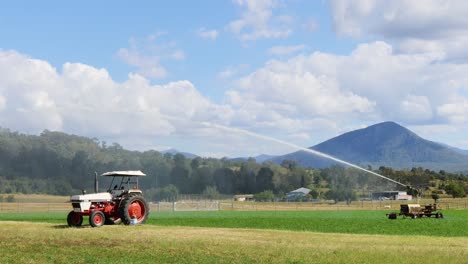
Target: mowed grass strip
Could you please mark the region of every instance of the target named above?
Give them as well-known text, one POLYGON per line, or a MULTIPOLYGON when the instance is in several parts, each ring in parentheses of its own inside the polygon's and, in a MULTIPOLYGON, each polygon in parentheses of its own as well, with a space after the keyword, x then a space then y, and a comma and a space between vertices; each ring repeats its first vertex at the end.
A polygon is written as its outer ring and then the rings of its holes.
POLYGON ((169 227, 149 225, 129 226, 104 226, 100 228, 93 228, 86 226, 82 228, 69 228, 63 225, 45 223, 17 222, 3 221, 0 236, 0 263, 403 263, 409 260, 422 260, 433 263, 462 263, 468 259, 468 238, 459 238, 412 236, 358 235, 350 234, 331 234, 277 230, 239 229, 233 228, 169 227))

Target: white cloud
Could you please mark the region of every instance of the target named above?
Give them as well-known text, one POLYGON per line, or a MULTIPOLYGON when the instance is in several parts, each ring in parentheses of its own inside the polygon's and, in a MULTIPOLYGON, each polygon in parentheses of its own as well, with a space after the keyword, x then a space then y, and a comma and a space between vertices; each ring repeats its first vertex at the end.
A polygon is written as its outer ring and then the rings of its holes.
POLYGON ((4 96, 0 95, 0 113, 4 108, 5 110, 6 104, 6 98, 4 96))
POLYGON ((289 46, 275 46, 268 49, 268 53, 272 55, 281 56, 287 56, 304 50, 305 49, 305 45, 293 45, 289 46))
POLYGON ((400 113, 399 112, 400 119, 408 122, 417 121, 431 121, 433 116, 430 102, 427 96, 416 96, 409 94, 401 103, 398 109, 400 113))
POLYGON ((309 32, 313 32, 317 31, 318 27, 319 29, 319 25, 318 23, 315 19, 311 18, 307 21, 307 22, 303 24, 303 27, 309 32))
POLYGON ((177 50, 173 52, 171 56, 173 59, 177 60, 181 60, 185 59, 185 53, 181 50, 177 50))
POLYGON ((407 53, 425 53, 429 51, 438 55, 444 59, 451 60, 468 60, 468 52, 465 48, 468 44, 468 20, 466 16, 468 9, 468 2, 454 0, 442 1, 438 0, 416 1, 396 0, 392 1, 378 0, 361 0, 357 1, 341 0, 334 0, 332 4, 332 13, 335 30, 338 34, 355 37, 364 37, 368 36, 383 37, 398 44, 397 47, 399 51, 407 53))
POLYGON ((267 140, 241 134, 234 130, 226 131, 211 127, 210 123, 243 128, 268 134, 271 129, 278 126, 277 130, 283 138, 289 138, 297 143, 307 138, 308 126, 317 127, 316 122, 285 118, 276 112, 279 108, 289 112, 295 107, 279 101, 274 103, 276 111, 265 109, 269 101, 257 102, 247 101, 254 108, 267 110, 264 115, 258 115, 247 108, 235 109, 230 105, 216 104, 205 97, 188 81, 178 81, 160 85, 151 85, 147 79, 138 74, 130 74, 125 82, 114 82, 105 69, 98 69, 88 65, 79 63, 65 63, 60 72, 45 61, 34 59, 14 51, 0 52, 0 94, 6 101, 0 119, 1 125, 21 132, 38 133, 44 129, 57 130, 119 142, 127 147, 134 148, 147 149, 153 146, 169 145, 189 151, 197 152, 202 145, 206 153, 225 153, 230 156, 267 153, 280 154, 288 152, 290 148, 272 143, 267 140))
POLYGON ((248 70, 249 66, 250 65, 244 64, 239 64, 241 65, 233 66, 229 66, 225 69, 222 71, 218 73, 218 78, 225 79, 231 78, 239 74, 241 74, 248 70))
POLYGON ((235 114, 248 113, 248 118, 239 116, 233 119, 241 119, 248 123, 253 124, 258 128, 274 128, 292 134, 311 133, 311 138, 315 138, 308 125, 312 120, 323 119, 330 120, 332 124, 322 125, 329 135, 337 131, 333 124, 352 129, 362 125, 389 120, 397 121, 405 125, 446 124, 468 125, 468 99, 464 96, 468 81, 465 73, 468 69, 468 64, 436 63, 439 59, 431 53, 425 54, 404 54, 394 53, 392 46, 384 42, 375 42, 358 45, 349 55, 338 55, 316 52, 309 55, 300 55, 286 61, 272 60, 250 74, 239 79, 237 88, 226 92, 226 99, 236 110, 235 114))
POLYGON ((172 42, 156 43, 160 41, 158 38, 168 33, 163 32, 159 32, 148 36, 144 39, 140 40, 133 38, 129 39, 129 48, 120 48, 117 52, 117 56, 128 65, 136 68, 136 72, 141 75, 148 78, 162 78, 167 76, 168 72, 166 68, 161 63, 165 60, 182 60, 186 57, 182 50, 175 48, 176 44, 172 42))
POLYGON ((235 34, 243 41, 250 41, 263 38, 284 38, 290 35, 293 31, 289 28, 288 24, 292 22, 292 18, 290 16, 280 15, 277 16, 273 15, 273 10, 279 6, 276 0, 236 0, 233 2, 244 9, 240 18, 229 23, 227 27, 229 31, 235 34))
POLYGON ((467 117, 468 115, 468 99, 464 98, 457 101, 448 103, 441 105, 437 108, 437 113, 442 117, 447 120, 451 123, 467 123, 468 119, 467 117))
POLYGON ((219 32, 216 30, 210 30, 203 28, 199 28, 197 31, 197 35, 202 38, 207 39, 214 40, 218 38, 219 32))
POLYGON ((55 69, 45 62, 26 57, 13 51, 0 51, 0 95, 7 104, 3 105, 2 113, 0 120, 3 126, 12 128, 11 124, 14 123, 19 130, 36 132, 36 127, 41 126, 50 129, 61 129, 63 124, 61 118, 57 113, 58 109, 54 95, 58 93, 57 87, 59 83, 55 69))
POLYGON ((117 53, 118 57, 123 60, 127 64, 137 68, 137 72, 142 75, 146 77, 153 78, 161 78, 167 76, 167 71, 159 62, 159 57, 153 57, 139 54, 138 50, 130 50, 125 48, 121 48, 117 53))
POLYGON ((130 138, 138 141, 145 140, 150 143, 158 136, 180 135, 189 134, 200 127, 196 122, 208 119, 221 123, 231 114, 229 107, 215 104, 200 94, 190 81, 171 82, 164 85, 150 85, 147 79, 137 74, 130 74, 128 80, 121 83, 113 81, 106 70, 79 63, 65 63, 60 73, 47 62, 31 58, 14 51, 0 51, 0 98, 4 101, 0 122, 6 127, 24 132, 37 133, 44 129, 57 130, 96 137, 128 140, 130 138))
POLYGON ((363 34, 363 20, 369 16, 374 8, 375 4, 375 0, 357 0, 353 1, 343 0, 332 0, 331 4, 332 10, 332 15, 335 31, 340 34, 352 36, 356 37, 363 34))
MULTIPOLYGON (((461 132, 468 127, 468 92, 468 64, 441 63, 432 53, 404 54, 394 52, 390 44, 379 41, 359 45, 347 55, 339 55, 317 52, 296 56, 287 60, 271 60, 262 67, 247 73, 248 66, 234 66, 223 77, 243 75, 234 82, 233 89, 226 92, 223 103, 216 103, 207 98, 189 81, 176 81, 155 86, 140 74, 130 74, 127 80, 120 82, 114 81, 106 70, 79 63, 65 63, 59 72, 45 61, 34 59, 14 51, 0 51, 0 124, 11 129, 27 132, 38 132, 44 129, 58 130, 122 142, 137 142, 138 146, 155 146, 168 145, 194 152, 202 145, 211 153, 229 153, 233 156, 247 153, 254 154, 288 152, 285 148, 266 141, 218 130, 214 127, 206 126, 207 122, 241 128, 287 140, 300 145, 312 145, 341 133, 380 121, 391 120, 415 127, 434 125, 452 127, 461 132)), ((461 142, 461 137, 452 137, 452 142, 461 142)))

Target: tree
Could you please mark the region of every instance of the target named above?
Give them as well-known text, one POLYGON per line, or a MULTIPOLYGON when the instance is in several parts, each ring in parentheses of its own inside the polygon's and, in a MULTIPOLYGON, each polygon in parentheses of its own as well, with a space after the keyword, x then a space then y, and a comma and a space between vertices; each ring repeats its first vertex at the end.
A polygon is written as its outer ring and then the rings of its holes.
POLYGON ((337 189, 332 189, 325 193, 325 197, 328 199, 336 201, 334 202, 336 203, 340 201, 346 201, 347 204, 349 204, 353 201, 357 200, 357 196, 355 192, 354 191, 350 189, 339 188, 337 189))
POLYGON ((258 165, 254 162, 249 161, 241 164, 239 172, 237 173, 236 186, 236 191, 239 193, 243 193, 245 194, 250 193, 254 193, 256 189, 256 175, 255 171, 257 170, 258 165))
POLYGON ((233 194, 234 192, 235 179, 235 175, 233 171, 229 168, 220 168, 222 169, 217 169, 214 173, 214 180, 219 191, 220 192, 224 194, 233 194))
POLYGON ((159 200, 173 201, 177 201, 177 196, 178 198, 179 191, 177 187, 171 184, 163 188, 158 189, 156 193, 156 199, 159 200))
POLYGON ((219 199, 220 195, 220 194, 217 189, 216 186, 207 186, 203 192, 203 196, 208 199, 213 200, 219 199))
POLYGON ((190 193, 191 186, 190 177, 190 171, 188 166, 186 160, 185 156, 179 153, 178 153, 173 156, 174 166, 172 169, 171 174, 171 183, 179 188, 179 190, 183 193, 190 193))
POLYGON ((297 162, 292 160, 283 160, 281 164, 282 167, 286 168, 291 171, 294 171, 298 166, 297 162))
POLYGON ((274 201, 275 196, 272 190, 267 190, 262 192, 256 194, 255 193, 253 198, 257 201, 261 201, 263 202, 270 201, 274 201))
POLYGON ((256 179, 256 191, 259 192, 266 190, 272 190, 274 187, 272 180, 273 180, 273 170, 267 167, 262 167, 258 173, 256 179))
POLYGON ((445 186, 445 189, 447 193, 452 195, 454 199, 455 198, 462 198, 466 196, 464 189, 459 184, 455 182, 452 182, 445 186))
POLYGON ((6 199, 6 202, 11 203, 15 202, 15 198, 14 195, 8 195, 6 199))
POLYGON ((318 189, 312 188, 308 195, 311 195, 309 196, 313 199, 317 199, 319 196, 319 192, 316 190, 318 189))
POLYGON ((170 175, 171 179, 171 184, 172 184, 179 187, 182 193, 189 193, 190 186, 189 177, 189 170, 185 168, 175 166, 172 170, 170 175))

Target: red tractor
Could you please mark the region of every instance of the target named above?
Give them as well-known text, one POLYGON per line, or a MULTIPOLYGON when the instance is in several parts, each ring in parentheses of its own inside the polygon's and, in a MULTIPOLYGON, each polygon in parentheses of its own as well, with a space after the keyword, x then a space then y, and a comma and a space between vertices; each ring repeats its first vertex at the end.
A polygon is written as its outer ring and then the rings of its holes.
POLYGON ((77 227, 82 225, 83 220, 83 216, 89 216, 89 222, 92 227, 99 227, 105 224, 118 224, 123 223, 127 225, 134 224, 141 224, 146 222, 149 212, 149 206, 142 195, 142 191, 138 187, 138 178, 146 175, 140 171, 113 171, 104 173, 100 176, 109 177, 113 177, 107 192, 98 193, 98 188, 97 173, 95 179, 95 193, 91 194, 74 195, 69 199, 74 209, 68 214, 67 221, 68 225, 72 227, 77 227))

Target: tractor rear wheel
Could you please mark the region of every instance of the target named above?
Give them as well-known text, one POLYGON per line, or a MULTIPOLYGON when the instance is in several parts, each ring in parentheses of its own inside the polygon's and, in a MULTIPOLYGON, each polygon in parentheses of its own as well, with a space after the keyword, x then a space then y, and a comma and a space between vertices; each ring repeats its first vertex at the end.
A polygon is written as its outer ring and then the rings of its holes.
POLYGON ((132 223, 132 219, 136 219, 136 224, 142 224, 146 222, 149 212, 149 207, 147 203, 143 197, 139 195, 134 195, 132 196, 128 196, 123 199, 119 208, 120 218, 124 224, 128 225, 132 223))
POLYGON ((70 211, 67 217, 67 222, 70 227, 76 227, 81 226, 83 221, 83 217, 82 215, 77 213, 73 211, 70 211))
POLYGON ((105 220, 105 216, 103 212, 99 211, 93 211, 89 217, 89 222, 92 227, 99 227, 103 225, 104 225, 105 220))

